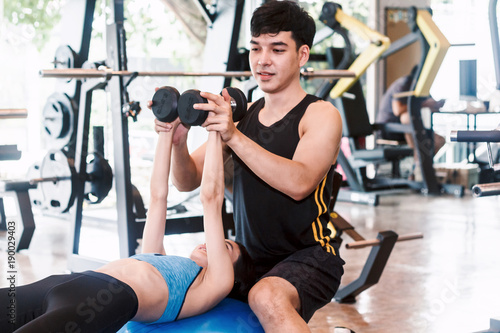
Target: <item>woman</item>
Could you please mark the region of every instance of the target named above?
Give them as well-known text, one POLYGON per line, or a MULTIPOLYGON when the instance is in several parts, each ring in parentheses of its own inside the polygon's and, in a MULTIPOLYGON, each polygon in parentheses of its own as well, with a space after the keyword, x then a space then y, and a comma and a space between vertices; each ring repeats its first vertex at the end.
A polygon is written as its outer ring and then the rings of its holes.
POLYGON ((161 323, 197 315, 210 310, 231 292, 240 294, 247 292, 253 282, 253 266, 245 249, 234 241, 224 239, 221 210, 224 197, 222 146, 220 133, 210 131, 200 196, 203 206, 206 243, 195 248, 189 258, 166 256, 163 244, 167 206, 168 183, 173 134, 181 122, 177 118, 171 131, 159 133, 150 185, 151 199, 143 235, 142 254, 111 262, 96 270, 66 275, 55 275, 26 286, 0 289, 0 307, 7 310, 0 313, 0 332, 116 332, 129 320, 150 323, 161 323))

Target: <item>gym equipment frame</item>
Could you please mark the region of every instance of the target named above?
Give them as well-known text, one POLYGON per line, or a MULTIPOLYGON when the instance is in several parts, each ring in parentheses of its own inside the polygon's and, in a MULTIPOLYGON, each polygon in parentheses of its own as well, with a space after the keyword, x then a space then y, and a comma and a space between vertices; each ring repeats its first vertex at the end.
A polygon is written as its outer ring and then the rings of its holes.
POLYGON ((352 303, 356 302, 356 296, 365 290, 378 283, 387 263, 396 242, 405 241, 424 238, 422 233, 414 233, 400 236, 395 232, 391 230, 383 231, 379 232, 376 239, 367 240, 357 232, 353 226, 337 213, 334 210, 334 208, 342 182, 342 177, 339 173, 335 172, 333 179, 333 186, 332 197, 329 208, 330 214, 330 221, 338 232, 338 234, 334 236, 341 241, 344 233, 350 237, 355 241, 346 244, 346 249, 357 249, 371 246, 372 248, 358 278, 346 285, 338 289, 337 293, 335 294, 334 299, 340 303, 352 303))
MULTIPOLYGON (((323 8, 322 19, 330 28, 345 38, 347 34, 343 30, 350 29, 362 36, 376 36, 369 39, 373 48, 368 48, 357 57, 348 69, 354 71, 357 76, 353 79, 341 79, 336 82, 331 81, 321 86, 316 95, 323 98, 330 97, 333 103, 341 110, 343 100, 350 101, 349 90, 372 63, 379 59, 383 59, 415 42, 419 41, 422 47, 422 60, 418 66, 417 79, 412 85, 411 91, 406 93, 408 100, 408 110, 411 120, 411 125, 391 124, 383 124, 386 129, 401 133, 412 133, 414 137, 415 147, 421 167, 423 182, 418 182, 395 178, 383 179, 370 179, 356 173, 349 161, 342 151, 339 152, 338 160, 346 177, 349 188, 343 188, 339 194, 339 200, 378 205, 380 190, 399 188, 403 187, 418 190, 425 194, 451 193, 458 197, 463 195, 464 187, 448 184, 442 185, 438 183, 432 164, 432 149, 433 143, 423 125, 420 113, 420 106, 423 100, 429 96, 429 90, 450 44, 434 23, 428 10, 412 7, 408 9, 410 14, 408 24, 412 32, 391 44, 385 41, 387 37, 374 34, 371 29, 343 14, 339 6, 332 3, 326 3, 323 8), (371 57, 364 53, 373 53, 371 57)), ((351 44, 346 39, 346 45, 351 44)))
MULTIPOLYGON (((77 271, 97 268, 104 263, 100 259, 84 257, 80 252, 80 237, 83 215, 83 205, 85 198, 85 179, 87 163, 92 96, 93 90, 106 89, 110 94, 110 103, 109 108, 112 116, 114 163, 113 169, 116 195, 116 206, 120 257, 128 257, 135 253, 145 220, 146 212, 140 193, 131 182, 128 126, 129 116, 136 117, 138 112, 134 102, 129 101, 127 86, 139 73, 127 71, 126 38, 123 26, 124 10, 122 1, 113 1, 110 14, 112 23, 108 25, 106 30, 107 48, 106 64, 113 64, 111 71, 121 73, 117 75, 101 75, 103 71, 98 72, 98 77, 88 77, 75 80, 58 80, 62 82, 68 82, 81 88, 77 121, 74 154, 75 158, 74 165, 77 180, 75 186, 75 202, 69 211, 71 223, 71 243, 68 259, 68 270, 77 271), (126 77, 125 73, 131 74, 126 83, 126 77)), ((218 15, 214 15, 209 34, 224 29, 224 33, 230 35, 229 43, 217 49, 217 57, 221 50, 229 50, 227 59, 218 59, 230 69, 230 65, 238 62, 233 58, 238 56, 236 45, 239 32, 244 4, 244 0, 238 0, 233 7, 226 8, 218 15), (228 29, 228 25, 232 25, 234 30, 228 29)), ((188 232, 198 232, 203 230, 202 216, 181 216, 168 219, 165 232, 166 235, 188 232)), ((86 8, 84 16, 84 36, 90 36, 95 0, 81 0, 70 3, 69 12, 65 14, 66 21, 80 21, 82 7, 86 8)), ((82 68, 71 69, 76 60, 80 55, 66 52, 68 49, 64 47, 56 52, 55 71, 89 71, 82 68)), ((223 216, 224 231, 234 228, 231 216, 224 211, 223 216)), ((81 48, 88 52, 89 39, 84 39, 87 43, 81 48)), ((222 87, 230 85, 231 77, 223 79, 227 81, 222 87)), ((77 67, 82 67, 81 60, 77 67)))

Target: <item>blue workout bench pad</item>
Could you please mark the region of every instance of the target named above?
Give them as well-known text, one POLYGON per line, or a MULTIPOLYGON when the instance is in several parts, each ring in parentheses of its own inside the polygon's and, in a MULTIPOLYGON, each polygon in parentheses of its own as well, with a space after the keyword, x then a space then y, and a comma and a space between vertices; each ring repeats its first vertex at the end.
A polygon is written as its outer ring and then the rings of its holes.
POLYGON ((228 332, 263 333, 264 331, 255 315, 247 304, 237 300, 226 298, 213 309, 206 313, 197 316, 163 324, 157 324, 149 325, 136 322, 128 322, 125 326, 120 329, 118 333, 145 333, 154 332, 158 333, 163 332, 228 332))

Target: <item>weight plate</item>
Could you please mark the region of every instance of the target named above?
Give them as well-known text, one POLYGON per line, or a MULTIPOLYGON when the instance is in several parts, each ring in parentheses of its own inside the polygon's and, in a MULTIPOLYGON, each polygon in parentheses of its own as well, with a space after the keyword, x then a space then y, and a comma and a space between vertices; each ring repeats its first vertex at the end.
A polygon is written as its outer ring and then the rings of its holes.
POLYGON ((156 118, 163 122, 172 122, 177 118, 178 114, 178 109, 179 92, 173 87, 162 87, 157 90, 154 95, 152 99, 152 110, 156 118))
POLYGON ((54 93, 49 96, 43 110, 43 120, 42 120, 45 132, 47 134, 49 146, 53 149, 61 149, 70 143, 73 139, 77 107, 75 102, 64 93, 54 93))
POLYGON ((207 103, 207 100, 200 95, 200 90, 191 89, 184 92, 180 97, 178 103, 178 112, 180 120, 185 124, 193 126, 197 126, 203 124, 206 119, 208 115, 208 112, 201 110, 197 110, 193 108, 193 105, 197 103, 207 103))
POLYGON ((87 169, 88 179, 85 184, 84 196, 87 201, 92 204, 100 203, 108 194, 112 187, 113 176, 112 169, 107 160, 99 153, 95 152, 95 153, 88 155, 87 169))
MULTIPOLYGON (((44 201, 43 196, 43 194, 38 186, 37 187, 31 188, 28 190, 30 199, 32 205, 38 207, 42 207, 44 201)), ((40 163, 33 163, 28 169, 25 179, 31 180, 32 179, 37 179, 41 177, 40 172, 40 163)))
POLYGON ((58 69, 63 69, 74 68, 75 64, 76 54, 69 45, 60 45, 56 50, 54 60, 54 67, 58 69))
POLYGON ((236 122, 240 121, 245 115, 247 111, 247 100, 245 95, 240 89, 231 87, 227 88, 228 93, 231 97, 233 100, 235 104, 233 108, 233 121, 236 122))
POLYGON ((45 205, 47 208, 58 213, 66 213, 74 203, 75 193, 76 172, 74 166, 74 160, 67 157, 66 153, 60 150, 50 150, 44 158, 41 165, 40 172, 41 178, 46 178, 57 177, 62 179, 58 181, 50 181, 40 182, 39 185, 43 194, 45 205))

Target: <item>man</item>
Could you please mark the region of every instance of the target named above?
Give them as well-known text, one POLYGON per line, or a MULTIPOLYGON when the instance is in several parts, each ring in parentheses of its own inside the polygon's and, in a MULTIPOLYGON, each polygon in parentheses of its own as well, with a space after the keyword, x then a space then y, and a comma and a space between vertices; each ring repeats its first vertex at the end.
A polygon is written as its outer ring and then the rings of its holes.
MULTIPOLYGON (((418 69, 415 65, 409 74, 398 79, 391 84, 383 96, 381 100, 377 116, 376 123, 393 123, 410 124, 410 117, 407 104, 408 97, 400 97, 394 96, 400 93, 410 91, 413 82, 418 69)), ((382 132, 380 135, 382 139, 400 141, 406 141, 409 147, 415 148, 412 133, 404 133, 406 134, 382 132)), ((437 101, 432 98, 429 98, 421 104, 422 108, 427 107, 431 109, 431 112, 437 112, 444 105, 444 100, 437 101)), ((434 146, 435 154, 444 144, 446 139, 434 133, 434 146)), ((417 154, 415 152, 415 158, 417 158, 417 154)))
MULTIPOLYGON (((309 332, 307 323, 315 311, 331 301, 339 286, 344 264, 338 253, 339 244, 335 240, 335 231, 329 220, 328 204, 331 196, 333 166, 338 155, 342 133, 340 115, 333 105, 307 94, 300 85, 300 68, 307 63, 315 31, 314 20, 293 1, 273 1, 263 5, 254 12, 251 23, 252 38, 249 58, 253 76, 265 96, 251 105, 245 118, 236 125, 232 122, 229 98, 225 90, 222 95, 201 93, 210 103, 194 105, 199 109, 214 112, 203 125, 209 131, 219 132, 234 160, 233 206, 237 240, 244 244, 255 262, 260 278, 249 293, 249 303, 266 332, 309 332)), ((199 186, 203 167, 205 144, 189 155, 186 143, 188 129, 180 125, 176 131, 173 152, 173 183, 179 190, 190 191, 199 186)), ((156 121, 156 131, 170 131, 172 126, 156 121)))

